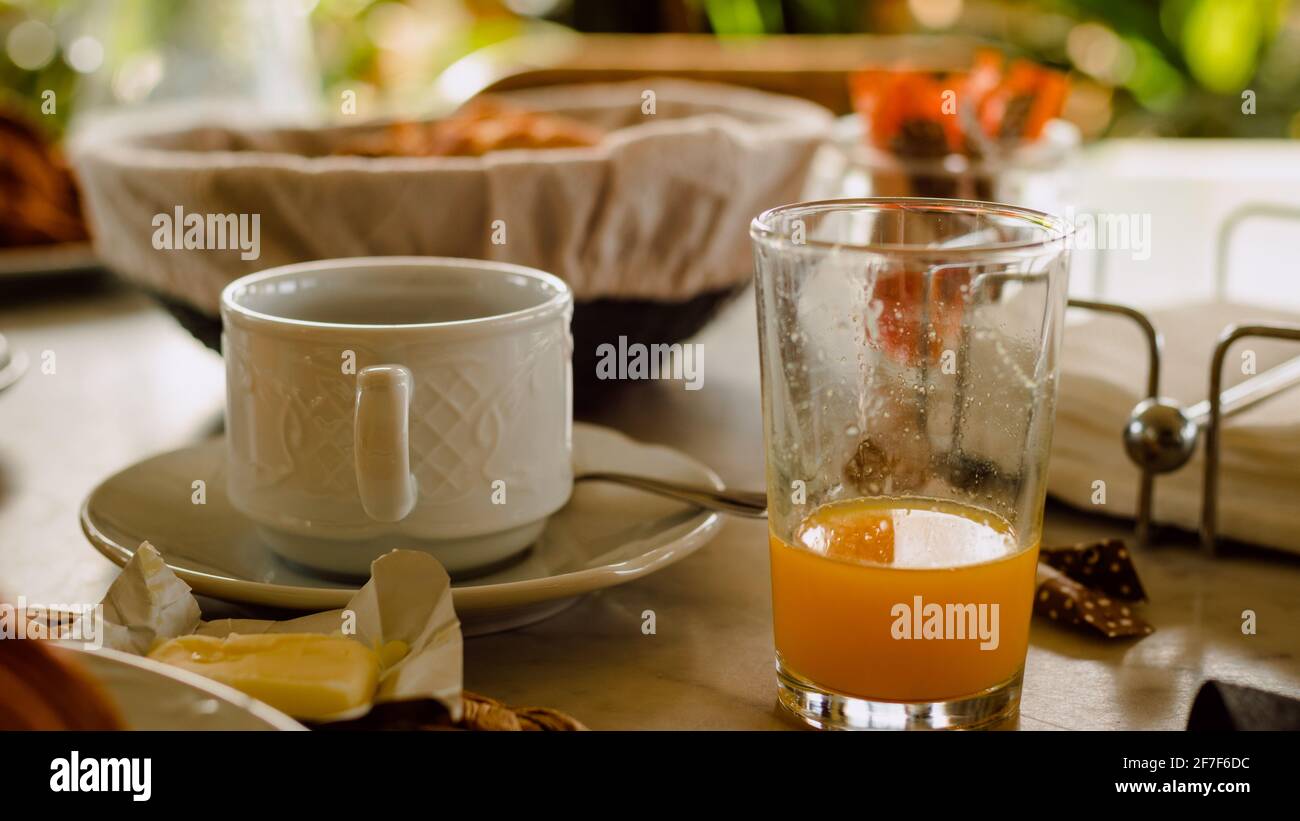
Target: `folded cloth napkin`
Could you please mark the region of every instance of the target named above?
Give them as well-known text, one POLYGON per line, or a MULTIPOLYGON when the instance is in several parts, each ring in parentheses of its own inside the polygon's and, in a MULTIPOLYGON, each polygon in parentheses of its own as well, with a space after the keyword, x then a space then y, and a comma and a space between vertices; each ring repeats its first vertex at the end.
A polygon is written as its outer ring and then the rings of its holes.
MULTIPOLYGON (((1141 333, 1129 319, 1099 315, 1066 329, 1060 389, 1049 475, 1049 493, 1078 508, 1124 517, 1135 516, 1139 472, 1124 452, 1120 434, 1135 404, 1145 396, 1147 353, 1141 333), (1097 479, 1105 482, 1105 505, 1092 504, 1097 479)), ((1283 395, 1224 422, 1220 468, 1219 535, 1300 553, 1300 461, 1300 415, 1295 394, 1283 395)), ((1161 393, 1190 406, 1207 396, 1211 353, 1221 329, 1234 322, 1273 321, 1300 323, 1299 315, 1229 303, 1195 303, 1148 313, 1165 340, 1161 393)), ((1157 522, 1194 530, 1199 523, 1204 457, 1203 445, 1185 467, 1157 478, 1154 517, 1157 522)), ((1224 363, 1224 388, 1244 381, 1242 351, 1252 351, 1257 374, 1300 354, 1300 346, 1279 340, 1249 338, 1235 345, 1224 363)))
POLYGON ((1051 620, 1083 629, 1110 638, 1123 638, 1150 635, 1155 629, 1136 614, 1134 605, 1147 599, 1128 548, 1120 540, 1112 539, 1099 542, 1040 549, 1034 612, 1051 620))
POLYGON ((1203 684, 1194 701, 1188 719, 1187 729, 1191 731, 1257 730, 1300 730, 1300 700, 1256 689, 1213 680, 1203 684))

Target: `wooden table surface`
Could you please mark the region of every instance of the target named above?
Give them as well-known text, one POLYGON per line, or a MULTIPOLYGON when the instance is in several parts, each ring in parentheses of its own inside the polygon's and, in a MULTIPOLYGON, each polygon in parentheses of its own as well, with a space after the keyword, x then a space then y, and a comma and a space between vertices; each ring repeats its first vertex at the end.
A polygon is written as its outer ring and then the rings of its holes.
MULTIPOLYGON (((76 516, 84 496, 105 476, 140 459, 208 436, 220 423, 223 400, 222 364, 144 296, 108 282, 52 280, 0 285, 0 332, 33 360, 27 376, 0 397, 0 591, 38 603, 98 601, 117 570, 82 537, 76 516)), ((646 579, 593 595, 548 621, 520 630, 466 641, 466 686, 516 705, 543 705, 568 711, 594 728, 791 728, 775 706, 768 563, 763 522, 730 519, 717 539, 695 555, 646 579), (657 633, 643 636, 641 613, 655 610, 657 633)), ((1140 641, 1106 642, 1035 619, 1019 727, 1031 729, 1181 728, 1200 682, 1212 677, 1300 696, 1300 561, 1257 552, 1210 560, 1186 545, 1140 550, 1135 558, 1153 602, 1144 611, 1158 632, 1140 641), (1241 613, 1248 608, 1258 615, 1257 635, 1241 634, 1241 613)), ((673 382, 635 385, 591 420, 621 429, 634 437, 679 447, 709 464, 732 485, 759 488, 764 474, 752 295, 735 301, 699 340, 705 347, 704 389, 689 392, 673 382)), ((1049 544, 1129 534, 1125 524, 1054 509, 1049 510, 1045 538, 1049 544)), ((247 612, 210 600, 202 600, 207 616, 247 612)))

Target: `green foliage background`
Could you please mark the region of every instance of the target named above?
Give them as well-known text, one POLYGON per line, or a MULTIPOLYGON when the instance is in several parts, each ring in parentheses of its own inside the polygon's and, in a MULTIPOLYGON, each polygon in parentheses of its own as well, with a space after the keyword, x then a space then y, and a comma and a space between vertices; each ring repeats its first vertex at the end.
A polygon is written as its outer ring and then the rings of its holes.
MULTIPOLYGON (((440 41, 432 66, 444 66, 475 49, 518 35, 525 20, 516 10, 528 9, 579 30, 646 31, 670 27, 730 36, 787 33, 906 32, 931 31, 968 34, 1041 61, 1080 73, 1067 46, 1069 31, 1079 23, 1099 23, 1120 39, 1127 59, 1120 76, 1092 76, 1094 83, 1112 90, 1109 122, 1101 133, 1186 136, 1297 137, 1300 131, 1300 15, 1291 0, 961 0, 961 16, 939 29, 926 29, 913 14, 909 0, 642 0, 616 3, 609 0, 555 0, 525 4, 503 0, 317 0, 311 13, 324 90, 355 79, 382 85, 380 50, 370 38, 366 19, 385 3, 406 2, 426 14, 447 14, 454 6, 454 35, 440 41), (1242 116, 1242 93, 1248 90, 1255 96, 1255 116, 1242 116)), ((129 47, 133 41, 163 36, 180 0, 0 0, 0 92, 11 105, 32 108, 45 88, 71 103, 56 118, 56 128, 74 103, 75 73, 58 57, 36 72, 19 69, 4 55, 4 37, 18 23, 33 16, 58 28, 90 6, 109 4, 118 23, 104 34, 107 50, 129 47)), ((299 2, 303 0, 255 0, 261 2, 299 2)))

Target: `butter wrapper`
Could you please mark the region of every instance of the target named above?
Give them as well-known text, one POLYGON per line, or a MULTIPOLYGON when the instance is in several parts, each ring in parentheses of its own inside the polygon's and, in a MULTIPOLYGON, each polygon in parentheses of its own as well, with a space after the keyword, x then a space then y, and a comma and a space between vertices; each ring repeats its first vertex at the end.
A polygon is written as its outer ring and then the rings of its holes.
POLYGON ((356 719, 377 703, 427 699, 440 701, 455 722, 462 716, 463 638, 452 600, 449 575, 435 558, 419 551, 395 550, 373 561, 369 580, 342 609, 322 612, 288 620, 229 619, 201 622, 199 605, 187 584, 175 576, 154 547, 145 541, 123 568, 103 600, 104 624, 102 634, 105 647, 144 656, 158 641, 190 634, 224 637, 231 634, 298 633, 343 634, 377 651, 393 642, 403 642, 409 649, 400 660, 383 669, 371 704, 355 712, 334 716, 332 720, 356 719))
POLYGON ((102 636, 103 646, 137 655, 146 655, 157 641, 194 632, 202 621, 200 607, 189 586, 173 573, 153 546, 145 541, 110 586, 101 604, 103 613, 102 636))

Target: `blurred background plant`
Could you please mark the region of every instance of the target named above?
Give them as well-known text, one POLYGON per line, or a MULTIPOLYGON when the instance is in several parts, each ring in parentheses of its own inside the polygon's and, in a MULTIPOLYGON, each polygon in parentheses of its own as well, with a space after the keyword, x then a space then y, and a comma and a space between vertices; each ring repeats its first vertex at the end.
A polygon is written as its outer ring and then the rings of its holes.
MULTIPOLYGON (((585 0, 0 0, 0 95, 35 117, 40 114, 44 91, 53 91, 59 105, 41 119, 57 131, 88 95, 78 76, 107 76, 97 93, 127 103, 172 80, 176 61, 203 40, 224 59, 278 81, 289 71, 277 67, 297 25, 314 53, 310 81, 319 99, 336 99, 341 88, 355 91, 358 105, 394 105, 420 96, 441 72, 467 54, 541 28, 562 26, 585 32, 696 32, 731 37, 794 33, 936 33, 966 35, 1073 73, 1076 87, 1067 113, 1088 136, 1123 135, 1300 137, 1300 12, 1290 0, 646 0, 634 3, 585 0), (238 8, 223 18, 211 10, 238 8), (1241 116, 1249 102, 1254 116, 1241 116)), ((179 82, 213 81, 194 68, 179 82)), ((219 82, 233 82, 219 71, 219 82)))

